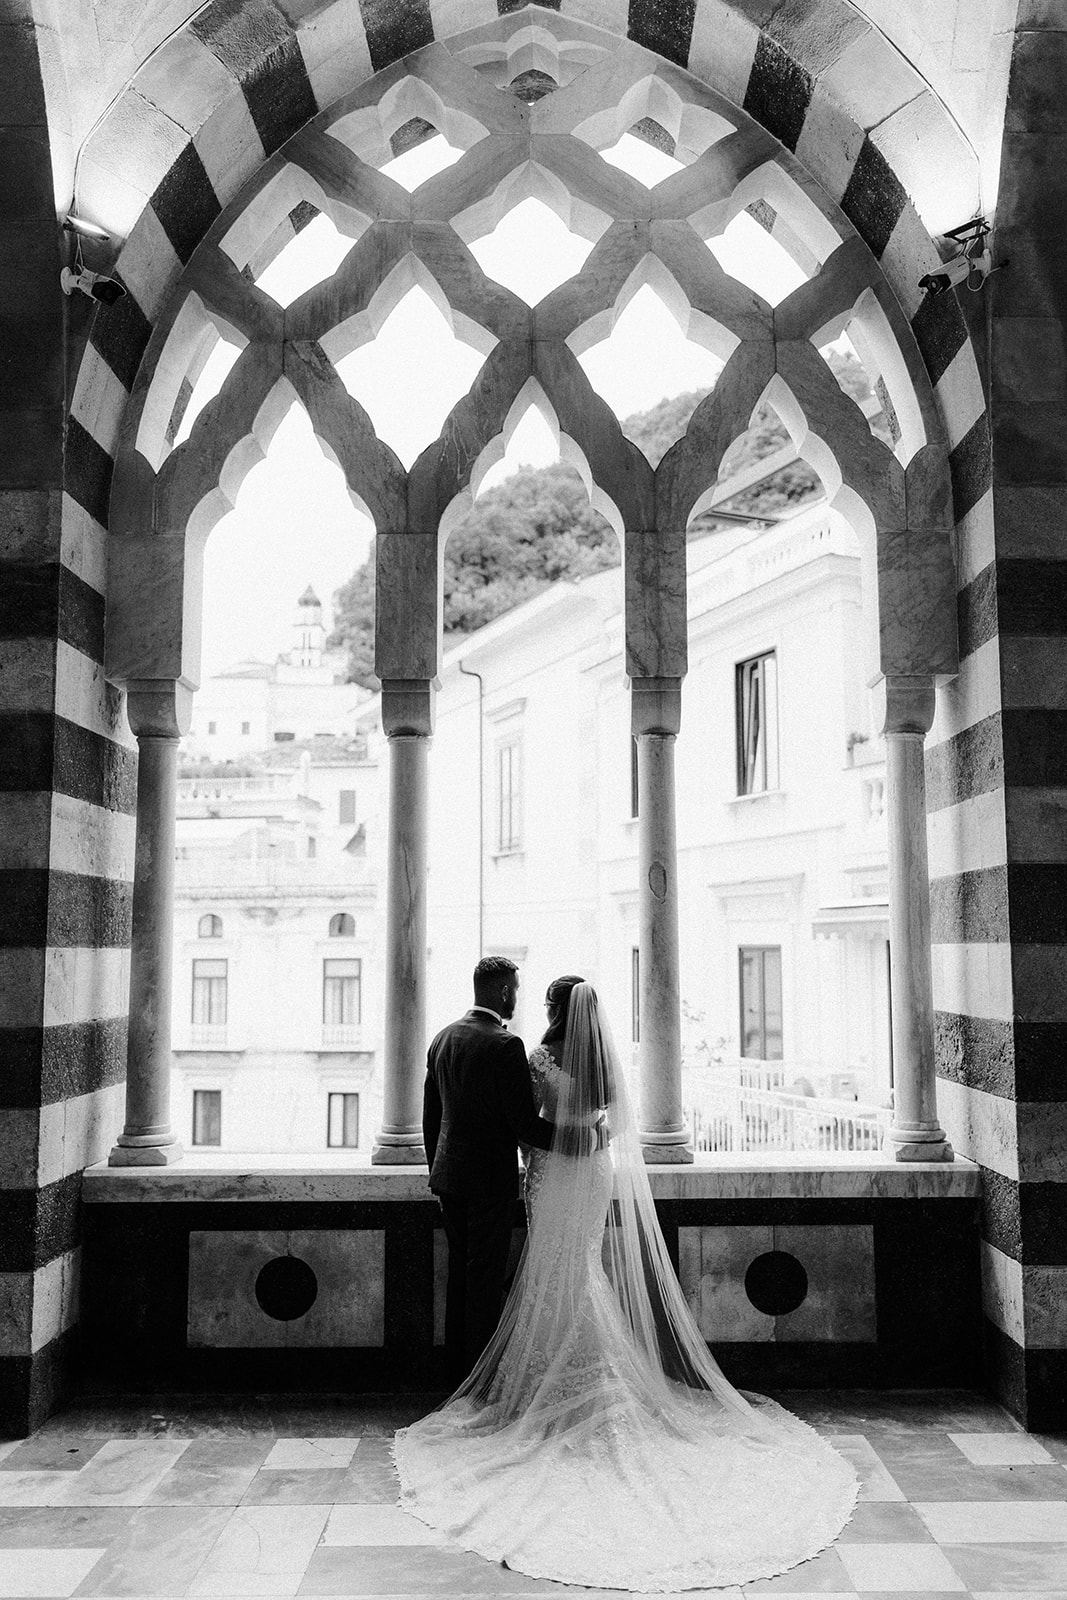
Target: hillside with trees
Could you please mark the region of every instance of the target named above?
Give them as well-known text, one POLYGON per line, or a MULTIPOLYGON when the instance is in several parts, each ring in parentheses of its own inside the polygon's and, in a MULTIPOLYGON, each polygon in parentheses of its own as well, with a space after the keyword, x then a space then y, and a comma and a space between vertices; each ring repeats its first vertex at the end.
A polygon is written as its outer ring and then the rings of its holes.
MULTIPOLYGON (((573 468, 558 463, 542 468, 524 467, 479 497, 465 523, 448 538, 444 557, 443 601, 445 642, 475 631, 560 579, 576 579, 621 564, 621 551, 613 531, 589 503, 583 483, 573 468)), ((374 544, 366 560, 334 597, 335 626, 329 644, 347 652, 349 680, 373 688, 374 544)), ((807 464, 796 460, 720 503, 732 520, 739 516, 773 521, 792 514, 822 495, 822 485, 807 464)), ((621 422, 623 431, 655 465, 683 433, 707 389, 679 394, 621 422)), ((769 408, 761 407, 747 432, 736 441, 723 459, 720 482, 735 476, 788 445, 787 431, 769 408)), ((844 390, 870 410, 870 391, 865 372, 853 358, 835 355, 830 362, 844 390)), ((688 537, 699 537, 721 524, 712 512, 693 521, 688 537)), ((890 437, 880 412, 871 423, 881 438, 890 437)))

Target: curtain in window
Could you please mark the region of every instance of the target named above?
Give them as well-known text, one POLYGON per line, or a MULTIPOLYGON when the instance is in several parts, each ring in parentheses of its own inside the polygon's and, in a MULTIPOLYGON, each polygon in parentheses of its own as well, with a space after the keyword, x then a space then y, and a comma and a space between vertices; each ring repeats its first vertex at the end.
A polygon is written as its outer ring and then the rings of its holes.
POLYGON ((359 1023, 361 1006, 360 985, 361 964, 359 960, 351 959, 347 960, 333 959, 324 961, 323 990, 323 1021, 325 1025, 342 1026, 353 1026, 359 1023))
POLYGON ((224 1025, 227 1020, 227 972, 228 964, 226 960, 195 960, 193 964, 192 1005, 192 1023, 198 1025, 224 1025))

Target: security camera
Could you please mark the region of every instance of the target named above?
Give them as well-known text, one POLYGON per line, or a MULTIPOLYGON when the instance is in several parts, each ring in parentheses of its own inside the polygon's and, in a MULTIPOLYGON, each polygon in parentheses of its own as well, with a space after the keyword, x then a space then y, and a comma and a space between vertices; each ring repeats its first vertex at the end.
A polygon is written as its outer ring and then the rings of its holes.
POLYGON ((990 249, 987 244, 990 228, 984 217, 979 216, 946 233, 946 238, 953 240, 958 247, 957 252, 938 271, 924 275, 919 281, 919 287, 931 295, 940 295, 956 285, 963 284, 972 292, 978 292, 993 269, 990 249))
POLYGON ((919 287, 932 295, 938 295, 959 284, 965 283, 968 289, 975 292, 981 288, 992 267, 991 253, 987 249, 976 256, 960 255, 947 262, 940 271, 924 275, 919 281, 919 287))
POLYGON ((112 305, 126 295, 126 289, 118 280, 86 269, 75 271, 69 268, 63 268, 61 272, 61 288, 68 297, 76 289, 91 298, 105 305, 112 305))

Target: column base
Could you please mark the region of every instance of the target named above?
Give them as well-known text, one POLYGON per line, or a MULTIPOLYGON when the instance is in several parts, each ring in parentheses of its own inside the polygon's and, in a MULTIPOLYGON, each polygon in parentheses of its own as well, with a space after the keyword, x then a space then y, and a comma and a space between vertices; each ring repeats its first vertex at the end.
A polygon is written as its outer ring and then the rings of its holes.
POLYGON ((937 1125, 917 1123, 891 1126, 889 1133, 889 1142, 896 1160, 903 1162, 954 1161, 954 1152, 943 1130, 937 1125))
POLYGON ((108 1163, 109 1167, 131 1167, 168 1166, 180 1162, 184 1155, 183 1147, 176 1140, 165 1144, 144 1145, 124 1144, 120 1140, 109 1154, 108 1163))
POLYGON ((644 1164, 692 1164, 696 1158, 693 1148, 686 1143, 655 1144, 642 1141, 641 1148, 644 1164))
POLYGON ((411 1143, 393 1143, 383 1142, 380 1135, 372 1147, 371 1160, 372 1165, 392 1165, 403 1166, 427 1164, 427 1156, 421 1140, 411 1143))
POLYGON ((939 1140, 926 1142, 909 1139, 898 1143, 891 1133, 890 1140, 895 1160, 899 1162, 952 1162, 955 1158, 952 1146, 944 1136, 939 1140))

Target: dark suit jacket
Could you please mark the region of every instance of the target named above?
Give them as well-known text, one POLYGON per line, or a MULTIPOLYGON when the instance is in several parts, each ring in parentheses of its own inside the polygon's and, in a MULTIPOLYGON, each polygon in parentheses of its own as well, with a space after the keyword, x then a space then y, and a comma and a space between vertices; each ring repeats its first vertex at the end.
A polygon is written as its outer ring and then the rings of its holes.
POLYGON ((439 1032, 429 1046, 424 1094, 423 1129, 432 1191, 451 1195, 506 1198, 515 1195, 517 1186, 517 1147, 519 1143, 550 1149, 554 1125, 538 1116, 532 1093, 523 1043, 484 1012, 471 1011, 439 1032))

